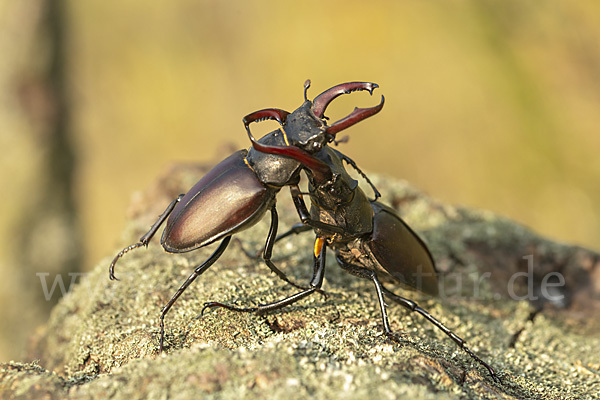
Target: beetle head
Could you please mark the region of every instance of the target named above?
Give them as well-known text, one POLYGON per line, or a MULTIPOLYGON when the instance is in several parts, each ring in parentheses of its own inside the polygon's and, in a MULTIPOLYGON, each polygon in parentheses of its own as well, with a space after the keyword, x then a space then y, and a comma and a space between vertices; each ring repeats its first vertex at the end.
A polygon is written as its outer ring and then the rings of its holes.
POLYGON ((382 109, 384 102, 383 95, 379 105, 369 108, 355 108, 352 113, 330 125, 327 124, 327 118, 324 114, 327 107, 338 96, 356 91, 367 90, 372 94, 373 90, 379 86, 377 84, 365 82, 351 82, 338 85, 326 90, 315 98, 313 102, 307 99, 307 91, 310 85, 310 79, 304 83, 304 92, 305 102, 292 113, 276 108, 259 110, 244 117, 243 122, 254 149, 262 153, 279 155, 296 160, 310 170, 317 181, 322 182, 331 178, 332 174, 331 167, 312 155, 323 149, 330 142, 334 141, 337 133, 377 113, 382 109), (281 131, 285 145, 271 145, 261 143, 255 139, 250 130, 250 123, 259 122, 266 119, 276 120, 282 127, 278 130, 270 133, 266 136, 274 137, 281 131))
POLYGON ((352 113, 330 125, 327 124, 327 118, 324 114, 329 104, 340 95, 358 91, 367 90, 371 95, 378 85, 374 83, 364 82, 348 82, 333 87, 320 94, 311 102, 307 97, 307 93, 311 80, 307 80, 304 85, 304 92, 305 102, 292 113, 278 109, 265 109, 247 115, 243 120, 245 126, 252 143, 256 142, 250 131, 249 125, 253 122, 257 122, 267 119, 272 119, 279 122, 287 145, 300 148, 312 154, 318 152, 327 144, 335 140, 337 133, 377 113, 382 109, 384 102, 383 95, 379 105, 369 108, 355 108, 352 113))

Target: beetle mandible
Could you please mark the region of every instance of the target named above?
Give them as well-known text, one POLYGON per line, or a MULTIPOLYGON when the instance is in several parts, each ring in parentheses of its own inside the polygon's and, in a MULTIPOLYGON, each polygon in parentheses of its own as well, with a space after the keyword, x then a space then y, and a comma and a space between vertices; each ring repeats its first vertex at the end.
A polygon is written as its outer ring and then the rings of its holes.
MULTIPOLYGON (((161 238, 161 243, 165 251, 172 253, 188 252, 221 240, 220 244, 211 256, 195 269, 162 309, 160 316, 160 353, 164 347, 164 317, 180 296, 194 280, 216 262, 226 249, 233 235, 250 227, 259 221, 269 209, 271 214, 271 224, 262 255, 267 266, 282 279, 296 287, 304 289, 288 279, 286 275, 273 264, 271 256, 278 229, 278 216, 275 204, 276 196, 282 187, 299 184, 301 170, 305 168, 301 160, 269 154, 253 146, 248 150, 237 151, 218 164, 193 186, 186 194, 182 194, 172 201, 147 232, 136 243, 126 247, 115 256, 109 267, 109 276, 111 280, 117 279, 114 273, 116 262, 130 251, 148 244, 166 220, 166 225, 161 238)), ((250 136, 249 124, 267 119, 273 119, 282 124, 280 128, 266 135, 258 141, 264 146, 290 146, 303 150, 308 154, 318 151, 334 140, 337 133, 377 113, 382 109, 384 101, 383 95, 379 105, 370 108, 356 109, 349 115, 328 126, 324 114, 327 107, 338 96, 356 91, 366 90, 372 93, 378 85, 366 82, 348 82, 330 88, 311 101, 306 96, 311 81, 306 81, 304 88, 305 102, 292 113, 279 109, 264 109, 248 115, 242 120, 250 136)), ((362 173, 351 159, 344 156, 347 161, 362 173)))

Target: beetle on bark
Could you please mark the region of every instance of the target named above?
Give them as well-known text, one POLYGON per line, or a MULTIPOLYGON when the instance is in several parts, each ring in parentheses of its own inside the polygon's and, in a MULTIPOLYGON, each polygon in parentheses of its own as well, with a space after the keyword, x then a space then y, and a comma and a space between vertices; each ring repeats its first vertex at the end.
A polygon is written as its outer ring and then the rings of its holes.
POLYGON ((354 82, 341 84, 324 91, 311 102, 306 95, 310 82, 305 83, 305 102, 292 113, 277 109, 264 109, 248 115, 243 121, 252 144, 251 149, 238 151, 217 165, 188 192, 173 201, 139 242, 125 248, 115 257, 110 266, 110 278, 115 280, 114 267, 119 258, 132 249, 147 245, 162 224, 167 223, 160 242, 167 252, 177 253, 190 251, 220 240, 220 244, 213 254, 192 273, 163 308, 160 317, 160 352, 164 344, 164 317, 184 290, 223 254, 233 234, 248 228, 260 220, 267 210, 271 210, 271 226, 262 255, 267 266, 282 279, 300 289, 298 293, 275 302, 254 307, 239 307, 217 302, 207 302, 204 308, 224 307, 234 311, 263 313, 282 308, 320 290, 324 277, 327 246, 335 252, 337 262, 346 272, 373 281, 378 298, 384 330, 390 339, 398 341, 389 324, 384 296, 421 315, 451 338, 470 356, 487 369, 493 380, 500 381, 494 369, 470 350, 462 339, 413 301, 393 293, 383 285, 382 281, 394 282, 436 296, 438 291, 435 263, 425 243, 393 210, 379 202, 379 192, 350 158, 327 145, 335 141, 337 133, 379 112, 384 104, 383 95, 379 105, 363 109, 357 108, 344 118, 328 126, 324 114, 331 101, 340 95, 358 90, 367 90, 371 93, 378 86, 372 83, 354 82), (313 276, 307 288, 294 284, 270 260, 275 241, 292 234, 310 230, 315 232, 313 276), (277 238, 278 219, 275 203, 276 194, 285 186, 290 186, 291 196, 302 222, 277 238), (280 128, 257 140, 251 134, 250 123, 272 118, 281 124, 280 128), (344 168, 345 161, 367 180, 376 195, 371 201, 344 168), (309 181, 310 212, 306 205, 298 185, 301 171, 305 171, 309 181))
MULTIPOLYGON (((161 238, 161 243, 165 251, 172 253, 188 252, 221 240, 220 244, 211 256, 194 270, 160 312, 160 352, 164 347, 164 317, 179 297, 194 280, 211 266, 223 254, 233 235, 254 225, 270 210, 271 224, 262 256, 267 266, 282 279, 296 287, 304 289, 288 279, 286 275, 273 264, 271 256, 278 229, 278 216, 275 203, 276 196, 282 187, 299 184, 300 173, 304 168, 301 160, 269 154, 251 147, 250 149, 237 151, 217 165, 193 186, 186 194, 182 194, 172 201, 146 234, 136 243, 124 248, 114 258, 109 267, 109 276, 111 280, 117 279, 114 273, 115 265, 122 256, 130 251, 148 244, 166 220, 166 225, 161 238)), ((276 120, 281 124, 280 128, 264 136, 259 142, 267 146, 291 146, 308 151, 318 151, 335 138, 335 134, 379 112, 383 106, 383 96, 380 104, 370 108, 356 109, 349 115, 328 126, 324 118, 324 112, 333 99, 343 94, 364 90, 371 92, 378 87, 375 83, 351 82, 335 86, 323 92, 311 102, 306 96, 310 81, 305 82, 305 102, 292 113, 277 109, 265 109, 250 114, 242 120, 247 130, 250 123, 270 119, 276 120)), ((362 174, 351 159, 342 155, 350 163, 362 174)))

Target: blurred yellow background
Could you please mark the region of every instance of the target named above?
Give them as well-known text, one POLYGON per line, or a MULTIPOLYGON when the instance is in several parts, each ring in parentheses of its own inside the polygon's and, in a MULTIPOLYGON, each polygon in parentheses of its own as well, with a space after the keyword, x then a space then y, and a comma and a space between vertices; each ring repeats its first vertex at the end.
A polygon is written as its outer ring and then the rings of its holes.
MULTIPOLYGON (((365 170, 407 180, 442 201, 493 210, 517 220, 550 237, 600 249, 600 43, 600 2, 595 0, 526 2, 521 0, 421 1, 204 1, 192 0, 107 2, 99 0, 62 1, 64 80, 73 153, 73 191, 85 271, 117 250, 132 192, 146 188, 166 165, 175 161, 209 161, 226 156, 216 150, 229 141, 241 149, 249 146, 240 118, 260 108, 277 107, 291 111, 302 103, 304 80, 312 79, 309 98, 338 83, 354 80, 374 81, 380 85, 374 97, 361 93, 338 100, 332 106, 330 117, 346 115, 354 106, 372 106, 383 93, 387 101, 381 113, 346 132, 351 140, 340 148, 365 170)), ((16 218, 37 197, 43 199, 38 180, 43 178, 44 141, 31 133, 36 129, 26 113, 13 124, 22 102, 14 110, 14 80, 23 69, 39 70, 53 48, 41 28, 28 51, 17 52, 18 59, 0 61, 4 89, 0 125, 3 192, 1 262, 4 271, 23 267, 9 253, 16 250, 12 238, 23 222, 16 218)), ((27 30, 27 23, 44 24, 44 1, 25 0, 0 7, 1 28, 8 33, 27 30)), ((4 344, 0 349, 0 359, 15 357, 20 346, 4 344)), ((0 41, 1 50, 29 39, 17 34, 0 41)), ((30 290, 41 290, 39 278, 33 274, 21 279, 30 290)), ((14 295, 4 285, 2 305, 14 295)))

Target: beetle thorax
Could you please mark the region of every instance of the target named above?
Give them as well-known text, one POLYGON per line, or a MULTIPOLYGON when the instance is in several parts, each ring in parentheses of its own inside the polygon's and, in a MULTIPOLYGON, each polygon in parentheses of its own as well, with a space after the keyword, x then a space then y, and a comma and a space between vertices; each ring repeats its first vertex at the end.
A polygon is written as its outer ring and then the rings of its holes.
POLYGON ((350 203, 354 197, 355 190, 349 186, 347 181, 343 177, 338 174, 334 174, 331 180, 329 180, 314 187, 313 198, 315 204, 322 208, 333 210, 337 209, 341 205, 350 203))

